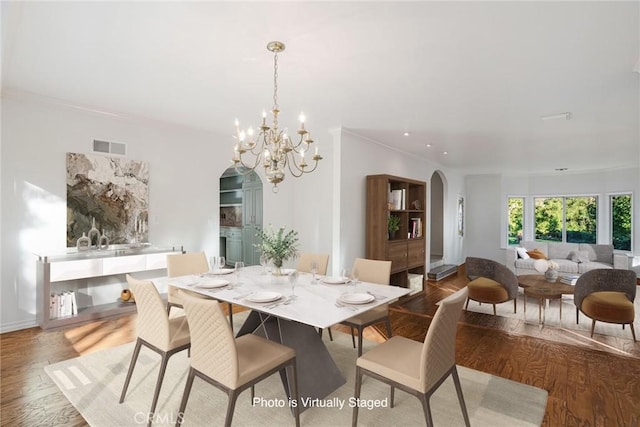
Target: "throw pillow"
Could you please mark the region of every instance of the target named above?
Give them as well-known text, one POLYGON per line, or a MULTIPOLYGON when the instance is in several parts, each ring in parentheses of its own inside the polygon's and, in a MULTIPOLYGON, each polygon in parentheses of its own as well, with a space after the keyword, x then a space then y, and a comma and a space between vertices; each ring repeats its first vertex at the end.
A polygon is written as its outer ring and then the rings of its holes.
POLYGON ((520 247, 516 247, 516 250, 520 258, 525 259, 531 258, 530 257, 527 253, 527 252, 526 248, 520 247))
POLYGON ((586 263, 590 261, 588 251, 578 251, 577 256, 578 254, 578 261, 576 262, 582 263, 586 263))
POLYGON ((536 259, 547 259, 547 256, 543 252, 538 249, 533 249, 535 250, 529 251, 527 253, 531 258, 536 259))
POLYGON ((589 256, 588 251, 571 251, 569 254, 568 259, 569 259, 574 262, 580 263, 584 263, 589 262, 589 256))

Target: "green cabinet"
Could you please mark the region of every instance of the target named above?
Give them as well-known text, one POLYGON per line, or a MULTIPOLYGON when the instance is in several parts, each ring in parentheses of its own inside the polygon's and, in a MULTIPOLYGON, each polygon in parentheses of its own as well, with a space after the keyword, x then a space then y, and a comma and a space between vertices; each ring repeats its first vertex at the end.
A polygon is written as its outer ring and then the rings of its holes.
POLYGON ((243 258, 246 265, 255 265, 259 264, 260 258, 260 252, 255 245, 260 243, 260 239, 257 235, 262 228, 263 196, 263 190, 262 185, 259 179, 255 180, 246 179, 243 185, 243 229, 242 233, 243 243, 243 258))
POLYGON ((262 228, 263 214, 263 190, 262 183, 258 175, 254 172, 244 175, 239 175, 232 169, 228 169, 220 179, 220 254, 226 257, 227 264, 232 266, 238 261, 242 261, 247 265, 254 265, 259 264, 260 256, 260 251, 254 246, 260 242, 257 235, 262 228))
POLYGON ((229 265, 234 266, 237 261, 243 261, 242 253, 242 249, 243 243, 242 234, 240 229, 233 228, 231 232, 227 236, 227 260, 226 260, 229 265))

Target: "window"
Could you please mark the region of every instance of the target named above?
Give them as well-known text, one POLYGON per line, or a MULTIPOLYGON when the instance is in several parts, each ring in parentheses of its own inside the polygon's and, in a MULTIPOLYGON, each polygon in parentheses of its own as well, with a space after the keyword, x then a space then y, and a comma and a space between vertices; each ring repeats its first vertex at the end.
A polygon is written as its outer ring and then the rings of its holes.
POLYGON ((610 216, 612 241, 614 249, 627 251, 631 251, 632 221, 632 201, 631 194, 622 194, 610 196, 610 206, 611 212, 610 216))
POLYGON ((562 235, 563 227, 563 198, 559 197, 548 198, 534 197, 535 233, 535 241, 546 241, 559 242, 563 241, 562 235))
POLYGON ((508 245, 518 245, 523 238, 523 230, 524 232, 523 223, 524 198, 520 197, 509 197, 508 200, 508 234, 507 232, 508 245))
POLYGON ((593 196, 585 197, 569 197, 565 199, 566 205, 566 242, 571 243, 596 243, 597 237, 596 233, 597 229, 597 197, 593 196))
POLYGON ((545 241, 575 243, 596 243, 597 237, 597 196, 582 196, 580 197, 562 197, 534 198, 535 214, 535 239, 539 241, 545 241))

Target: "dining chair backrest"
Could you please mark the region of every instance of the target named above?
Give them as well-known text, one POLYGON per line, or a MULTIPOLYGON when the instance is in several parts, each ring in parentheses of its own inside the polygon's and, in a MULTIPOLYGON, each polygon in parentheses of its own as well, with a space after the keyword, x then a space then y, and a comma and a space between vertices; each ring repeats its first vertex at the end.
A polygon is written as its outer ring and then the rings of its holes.
POLYGON ((468 288, 465 287, 441 301, 437 310, 429 326, 424 342, 421 356, 420 375, 420 383, 424 388, 422 392, 429 390, 455 365, 455 349, 457 325, 464 303, 468 295, 468 288))
POLYGON ((172 254, 167 255, 167 273, 168 277, 175 277, 193 274, 199 274, 206 273, 209 269, 206 256, 204 252, 192 252, 194 253, 172 254))
POLYGON ((202 373, 229 388, 234 389, 238 387, 239 367, 238 356, 234 337, 228 322, 217 301, 210 299, 205 299, 194 297, 181 291, 184 308, 191 333, 191 366, 202 373))
POLYGON ((353 269, 357 271, 358 279, 362 281, 385 285, 390 285, 391 261, 374 260, 361 258, 356 258, 353 265, 353 269))
POLYGON ((135 299, 137 312, 137 329, 138 337, 166 352, 170 349, 171 337, 169 321, 165 305, 155 285, 150 281, 138 280, 127 274, 126 278, 135 299))
POLYGON ((299 257, 296 269, 301 272, 311 273, 311 265, 314 260, 317 264, 317 274, 322 275, 326 275, 327 265, 328 267, 329 254, 311 253, 301 253, 299 257))

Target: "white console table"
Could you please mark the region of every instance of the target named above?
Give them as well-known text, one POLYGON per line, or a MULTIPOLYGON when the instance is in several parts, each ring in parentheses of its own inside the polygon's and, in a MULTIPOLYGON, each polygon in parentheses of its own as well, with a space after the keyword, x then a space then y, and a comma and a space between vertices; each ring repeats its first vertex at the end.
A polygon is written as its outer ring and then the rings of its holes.
POLYGON ((132 312, 136 311, 134 303, 118 301, 121 289, 127 288, 125 274, 138 272, 149 277, 166 276, 166 258, 168 254, 184 252, 182 248, 145 246, 137 248, 123 246, 105 250, 94 250, 83 252, 71 251, 59 254, 38 255, 37 266, 37 320, 42 329, 49 329, 132 312), (78 313, 74 315, 50 318, 50 294, 67 290, 75 291, 78 308, 78 313))

